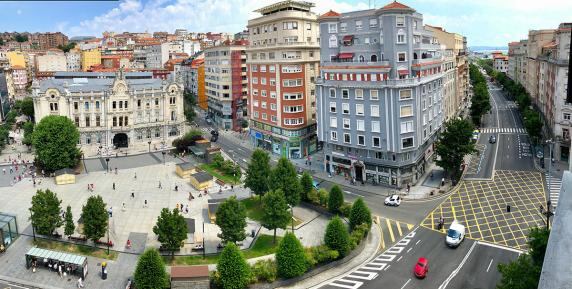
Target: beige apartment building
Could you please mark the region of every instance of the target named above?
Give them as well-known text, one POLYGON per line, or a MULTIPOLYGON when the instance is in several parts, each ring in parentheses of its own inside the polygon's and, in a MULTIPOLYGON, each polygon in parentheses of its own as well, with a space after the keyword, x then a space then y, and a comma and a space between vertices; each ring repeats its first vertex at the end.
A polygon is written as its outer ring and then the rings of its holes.
POLYGON ((508 76, 514 81, 519 83, 524 86, 526 85, 527 63, 527 48, 528 42, 526 39, 518 42, 513 42, 509 43, 509 52, 508 50, 509 61, 508 76))
POLYGON ((317 150, 316 123, 316 79, 319 75, 320 53, 318 15, 310 10, 316 5, 308 2, 287 0, 255 10, 263 16, 248 20, 249 40, 250 44, 247 49, 250 131, 253 144, 279 155, 289 158, 301 158, 317 150))
POLYGON ((59 50, 49 50, 43 55, 38 55, 36 58, 37 72, 48 72, 63 71, 67 71, 67 61, 66 56, 63 51, 59 50))
POLYGON ((542 99, 538 94, 538 82, 539 68, 538 57, 542 52, 542 47, 552 41, 555 30, 553 29, 546 29, 544 30, 530 30, 528 35, 527 54, 526 83, 525 87, 531 97, 533 103, 540 107, 546 106, 546 99, 542 99))

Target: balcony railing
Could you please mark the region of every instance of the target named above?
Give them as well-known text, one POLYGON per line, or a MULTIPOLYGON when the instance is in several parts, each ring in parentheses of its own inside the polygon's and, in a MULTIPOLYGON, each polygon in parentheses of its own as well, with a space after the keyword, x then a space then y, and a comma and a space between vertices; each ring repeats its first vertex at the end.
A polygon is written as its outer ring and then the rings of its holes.
POLYGON ((343 67, 346 66, 359 66, 363 67, 374 66, 388 66, 390 65, 388 60, 383 60, 379 61, 374 61, 376 62, 369 61, 365 62, 351 61, 350 62, 344 61, 328 61, 322 62, 322 67, 327 66, 343 67))
POLYGON ((254 45, 249 45, 248 48, 250 49, 263 48, 267 48, 281 46, 286 46, 290 47, 295 46, 307 46, 319 48, 319 43, 317 42, 280 42, 278 43, 270 43, 254 45))
POLYGON ((413 45, 413 49, 426 50, 439 50, 441 49, 441 45, 440 44, 436 44, 418 43, 414 43, 413 45))
POLYGON ((434 62, 440 61, 443 59, 439 58, 427 58, 423 59, 414 59, 412 62, 413 65, 418 64, 424 64, 434 62))

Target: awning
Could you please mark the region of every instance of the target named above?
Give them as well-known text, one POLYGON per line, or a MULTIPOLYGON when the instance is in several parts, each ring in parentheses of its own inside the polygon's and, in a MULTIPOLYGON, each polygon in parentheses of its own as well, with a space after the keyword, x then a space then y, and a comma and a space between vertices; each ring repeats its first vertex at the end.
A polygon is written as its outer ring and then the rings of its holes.
POLYGON ((352 59, 354 57, 354 53, 342 53, 338 54, 338 59, 352 59))
POLYGON ((343 41, 345 42, 349 42, 352 41, 354 36, 352 35, 347 35, 343 37, 343 41))
POLYGON ((398 70, 398 74, 401 75, 408 75, 409 73, 409 71, 407 70, 398 70))

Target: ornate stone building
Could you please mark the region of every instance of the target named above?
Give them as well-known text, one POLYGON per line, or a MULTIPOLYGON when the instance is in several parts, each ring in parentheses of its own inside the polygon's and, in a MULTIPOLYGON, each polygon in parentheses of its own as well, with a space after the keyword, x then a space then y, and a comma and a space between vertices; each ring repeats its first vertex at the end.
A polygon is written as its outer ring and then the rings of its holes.
POLYGON ((33 96, 36 120, 40 121, 43 117, 50 115, 68 116, 77 126, 81 134, 79 146, 93 148, 98 148, 103 151, 109 151, 114 148, 133 148, 146 149, 157 148, 171 144, 172 140, 184 133, 183 92, 183 86, 181 81, 170 79, 164 80, 152 78, 152 73, 146 72, 125 73, 121 71, 114 73, 57 72, 54 78, 33 82, 33 96))

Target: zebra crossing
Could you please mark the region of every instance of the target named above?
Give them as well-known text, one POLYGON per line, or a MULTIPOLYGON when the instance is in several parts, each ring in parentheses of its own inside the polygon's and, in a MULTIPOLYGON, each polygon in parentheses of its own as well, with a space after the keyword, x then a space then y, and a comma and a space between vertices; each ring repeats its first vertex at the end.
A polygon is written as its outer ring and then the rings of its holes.
POLYGON ((411 241, 416 233, 416 229, 415 229, 398 242, 376 258, 368 263, 329 283, 324 286, 352 289, 356 289, 362 286, 364 282, 376 279, 382 272, 390 268, 392 261, 395 260, 411 241))
POLYGON ((547 173, 545 173, 546 182, 548 187, 550 198, 551 203, 554 208, 555 209, 558 203, 560 191, 562 185, 562 181, 560 178, 554 177, 550 175, 547 173))
POLYGON ((508 133, 525 134, 527 133, 525 129, 523 128, 482 128, 481 131, 481 133, 508 133))

